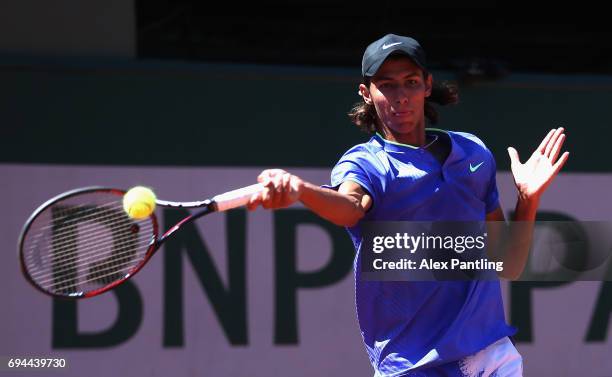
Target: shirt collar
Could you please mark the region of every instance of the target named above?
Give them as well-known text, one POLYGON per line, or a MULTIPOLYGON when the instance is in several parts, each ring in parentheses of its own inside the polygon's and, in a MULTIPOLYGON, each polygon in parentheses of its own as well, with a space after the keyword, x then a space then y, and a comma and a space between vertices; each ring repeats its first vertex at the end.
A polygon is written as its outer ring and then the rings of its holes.
MULTIPOLYGON (((424 150, 424 148, 406 144, 391 141, 384 139, 384 137, 377 132, 372 138, 372 141, 388 152, 395 152, 412 153, 422 151, 424 150)), ((456 137, 453 132, 435 128, 426 128, 425 130, 426 134, 436 134, 445 133, 449 138, 451 142, 451 150, 445 164, 449 162, 463 159, 466 155, 466 153, 459 143, 457 142, 456 137)))

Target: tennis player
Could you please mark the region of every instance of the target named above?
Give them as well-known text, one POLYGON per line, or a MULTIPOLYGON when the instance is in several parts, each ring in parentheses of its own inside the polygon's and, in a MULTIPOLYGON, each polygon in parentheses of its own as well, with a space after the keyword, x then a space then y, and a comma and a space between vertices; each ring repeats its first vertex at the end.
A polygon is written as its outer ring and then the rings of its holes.
MULTIPOLYGON (((254 209, 259 205, 270 209, 283 208, 299 200, 318 215, 348 230, 357 251, 355 262, 356 311, 364 342, 375 376, 522 376, 522 359, 509 338, 516 330, 505 322, 499 281, 435 281, 427 282, 361 281, 360 272, 361 222, 366 221, 401 220, 424 221, 506 221, 499 202, 496 180, 496 163, 491 153, 480 139, 469 133, 426 128, 426 122, 435 123, 438 116, 430 103, 446 104, 457 101, 457 91, 450 85, 434 85, 432 75, 427 69, 424 51, 416 39, 390 34, 368 45, 362 60, 363 82, 358 86, 362 101, 348 114, 356 125, 372 134, 369 140, 348 150, 333 169, 329 186, 316 186, 280 169, 264 170, 257 179, 267 186, 264 191, 252 197, 247 207, 254 209)), ((527 162, 521 163, 515 148, 508 148, 512 172, 518 192, 514 221, 534 222, 540 197, 567 160, 568 151, 559 156, 565 137, 563 128, 550 130, 527 162)), ((527 259, 531 238, 531 226, 521 242, 510 245, 504 263, 504 277, 514 279, 520 275, 527 259)))

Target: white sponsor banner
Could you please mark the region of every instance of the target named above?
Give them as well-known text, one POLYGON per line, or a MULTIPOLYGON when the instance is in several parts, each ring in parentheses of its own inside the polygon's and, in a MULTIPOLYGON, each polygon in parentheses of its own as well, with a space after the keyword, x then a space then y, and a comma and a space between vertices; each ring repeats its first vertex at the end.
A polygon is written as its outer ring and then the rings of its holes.
MULTIPOLYGON (((168 302, 178 302, 174 291, 167 292, 165 256, 167 246, 161 249, 133 280, 142 304, 142 316, 120 309, 116 295, 110 292, 77 304, 77 333, 95 338, 128 317, 140 319, 128 337, 111 347, 82 347, 54 347, 53 323, 67 318, 53 318, 53 300, 33 289, 21 275, 16 255, 17 238, 26 219, 36 207, 54 195, 78 187, 97 185, 121 188, 144 185, 154 188, 159 198, 180 201, 200 200, 231 189, 252 184, 261 170, 257 168, 220 168, 53 166, 0 164, 0 196, 4 199, 0 236, 4 243, 0 267, 4 298, 1 313, 0 354, 1 358, 64 357, 69 367, 63 370, 46 370, 43 374, 21 370, 13 375, 104 376, 109 374, 127 376, 311 376, 315 375, 372 376, 372 371, 363 348, 354 309, 353 274, 348 270, 342 278, 323 286, 297 289, 295 311, 289 322, 297 325, 297 340, 275 339, 279 322, 288 323, 274 313, 286 314, 287 303, 277 301, 278 284, 287 284, 276 277, 278 254, 275 250, 275 213, 261 209, 247 214, 245 223, 246 327, 243 335, 234 335, 234 345, 221 322, 235 323, 218 317, 208 291, 202 285, 200 276, 183 252, 182 301, 180 341, 170 330, 177 324, 167 319, 177 319, 168 310, 168 302)), ((609 325, 602 341, 586 341, 602 282, 580 282, 531 290, 531 309, 532 341, 516 344, 524 359, 526 376, 612 376, 612 330, 609 325)), ((612 202, 605 199, 612 188, 612 175, 582 174, 561 174, 542 199, 540 209, 561 212, 582 220, 610 220, 612 202)), ((297 225, 295 253, 299 272, 315 274, 328 264, 334 252, 329 231, 316 224, 297 225)), ((204 244, 225 287, 230 286, 226 221, 225 213, 205 217, 197 222, 199 238, 204 244)), ((509 173, 499 173, 498 184, 504 208, 511 210, 517 197, 509 173)), ((289 170, 314 183, 321 184, 329 181, 329 169, 302 169, 289 170)), ((511 310, 508 284, 503 282, 506 310, 511 310)), ((0 374, 13 374, 1 365, 0 374)), ((298 211, 304 207, 297 206, 283 211, 298 211)))

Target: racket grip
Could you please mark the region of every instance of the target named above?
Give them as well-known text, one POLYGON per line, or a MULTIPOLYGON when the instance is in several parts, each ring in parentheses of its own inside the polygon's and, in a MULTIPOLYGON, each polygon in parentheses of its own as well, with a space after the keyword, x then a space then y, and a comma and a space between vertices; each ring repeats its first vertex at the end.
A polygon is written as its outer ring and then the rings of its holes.
POLYGON ((212 199, 215 204, 218 211, 223 211, 239 207, 246 204, 252 196, 254 194, 259 192, 263 190, 264 186, 258 183, 253 185, 248 186, 221 194, 214 197, 212 199))

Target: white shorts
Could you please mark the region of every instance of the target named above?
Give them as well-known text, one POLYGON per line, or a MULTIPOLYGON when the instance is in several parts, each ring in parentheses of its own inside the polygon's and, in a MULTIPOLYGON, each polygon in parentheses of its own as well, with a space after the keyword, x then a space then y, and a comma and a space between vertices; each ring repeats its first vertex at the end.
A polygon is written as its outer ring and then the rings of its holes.
POLYGON ((508 337, 504 337, 480 351, 459 361, 459 365, 462 373, 467 377, 477 376, 480 377, 523 377, 523 365, 521 356, 508 337))

